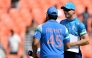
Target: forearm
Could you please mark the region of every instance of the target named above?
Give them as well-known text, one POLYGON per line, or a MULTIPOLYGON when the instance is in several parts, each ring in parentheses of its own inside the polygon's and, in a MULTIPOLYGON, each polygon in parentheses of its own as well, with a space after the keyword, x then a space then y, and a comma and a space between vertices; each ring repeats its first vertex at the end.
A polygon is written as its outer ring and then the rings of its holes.
POLYGON ((76 46, 83 46, 89 44, 89 42, 86 38, 86 41, 85 39, 81 39, 81 40, 76 42, 72 42, 70 43, 71 47, 76 46))
POLYGON ((32 44, 33 53, 32 54, 33 57, 36 58, 37 54, 36 56, 37 49, 37 45, 32 44))
POLYGON ((68 48, 69 50, 69 48, 65 46, 64 48, 65 52, 68 48))
POLYGON ((70 42, 67 42, 64 46, 65 51, 66 50, 70 48, 70 42))

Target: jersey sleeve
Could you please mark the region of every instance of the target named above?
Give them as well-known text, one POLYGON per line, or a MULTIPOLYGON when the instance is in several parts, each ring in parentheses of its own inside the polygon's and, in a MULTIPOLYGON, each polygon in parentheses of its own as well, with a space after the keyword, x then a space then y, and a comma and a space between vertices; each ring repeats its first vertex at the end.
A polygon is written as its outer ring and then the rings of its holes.
POLYGON ((65 32, 64 39, 64 43, 70 42, 70 39, 68 31, 66 27, 65 28, 65 32))
POLYGON ((79 35, 83 35, 87 34, 87 32, 84 24, 80 22, 78 24, 78 29, 79 35))
POLYGON ((36 29, 35 31, 34 38, 36 38, 40 40, 42 31, 42 25, 39 25, 36 29))

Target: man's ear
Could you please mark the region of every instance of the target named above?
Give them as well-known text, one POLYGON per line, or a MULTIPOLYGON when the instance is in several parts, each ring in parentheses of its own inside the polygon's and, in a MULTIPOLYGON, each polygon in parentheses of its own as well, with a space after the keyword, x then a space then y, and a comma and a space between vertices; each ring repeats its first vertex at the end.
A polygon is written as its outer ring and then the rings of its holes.
POLYGON ((75 13, 76 12, 72 13, 75 14, 75 13))
POLYGON ((48 18, 48 14, 46 14, 46 18, 48 18))
POLYGON ((74 13, 72 14, 75 14, 75 9, 74 11, 73 9, 74 13))

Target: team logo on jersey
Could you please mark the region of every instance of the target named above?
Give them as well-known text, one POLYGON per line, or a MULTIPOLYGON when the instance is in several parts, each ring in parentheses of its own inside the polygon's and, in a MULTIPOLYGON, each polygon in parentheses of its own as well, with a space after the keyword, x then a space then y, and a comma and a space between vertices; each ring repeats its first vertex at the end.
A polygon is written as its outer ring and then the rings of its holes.
POLYGON ((81 24, 83 22, 78 22, 78 24, 81 24))
POLYGON ((75 28, 74 24, 72 27, 72 30, 76 29, 75 28))

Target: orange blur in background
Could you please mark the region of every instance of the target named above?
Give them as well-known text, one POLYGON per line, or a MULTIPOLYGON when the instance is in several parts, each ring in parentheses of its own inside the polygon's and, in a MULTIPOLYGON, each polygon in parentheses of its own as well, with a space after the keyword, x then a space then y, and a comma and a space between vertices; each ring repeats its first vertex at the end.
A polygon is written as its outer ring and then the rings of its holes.
MULTIPOLYGON (((0 39, 1 43, 3 46, 6 52, 6 58, 21 58, 22 55, 23 57, 23 50, 24 42, 23 44, 24 38, 24 36, 26 31, 26 27, 31 25, 33 19, 35 23, 36 21, 35 25, 36 27, 39 23, 40 24, 44 22, 46 17, 46 13, 47 9, 51 6, 57 5, 58 7, 59 8, 65 4, 65 3, 69 1, 73 2, 76 6, 76 14, 82 14, 80 13, 84 12, 85 7, 87 6, 88 7, 88 11, 92 16, 92 5, 91 7, 92 3, 92 0, 19 0, 19 3, 18 8, 11 8, 11 0, 0 0, 0 39), (9 49, 7 48, 8 46, 8 39, 10 35, 10 30, 13 29, 15 33, 19 34, 20 38, 21 36, 21 41, 18 53, 17 55, 13 55, 9 54, 9 50, 8 52, 9 49)), ((92 39, 90 36, 89 40, 90 38, 90 44, 85 46, 83 46, 81 47, 83 58, 92 58, 92 39)), ((92 30, 92 28, 90 28, 90 21, 92 25, 91 18, 91 20, 87 22, 88 24, 87 23, 89 30, 92 30)), ((60 18, 63 19, 64 19, 64 15, 60 18)))

